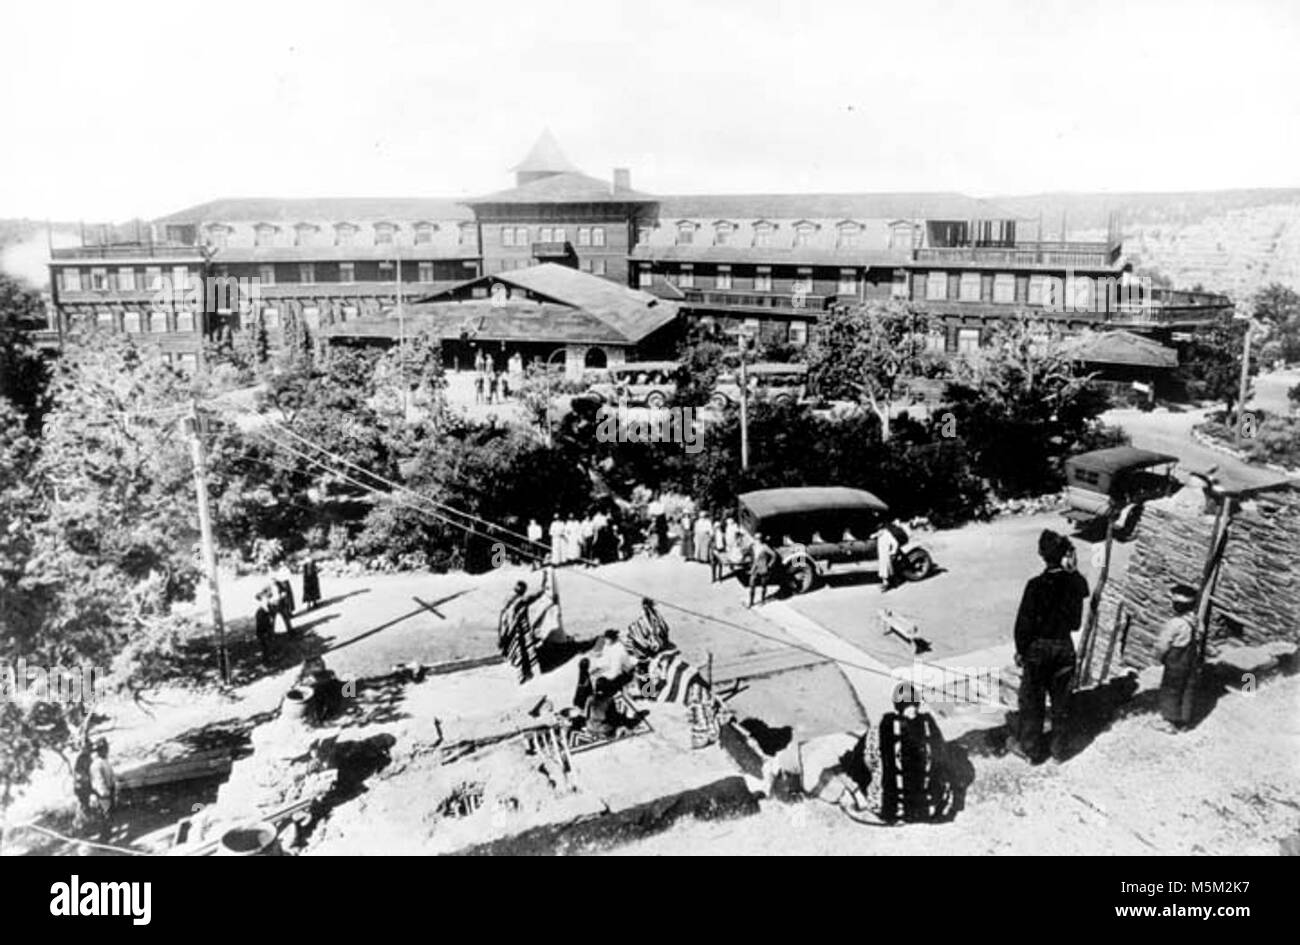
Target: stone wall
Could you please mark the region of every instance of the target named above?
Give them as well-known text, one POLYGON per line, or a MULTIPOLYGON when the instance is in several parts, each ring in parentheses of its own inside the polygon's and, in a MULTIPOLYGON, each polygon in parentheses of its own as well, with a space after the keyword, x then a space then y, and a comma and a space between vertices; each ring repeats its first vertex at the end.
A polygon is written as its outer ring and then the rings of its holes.
MULTIPOLYGON (((1300 489, 1271 493, 1243 503, 1231 521, 1223 566, 1212 599, 1209 656, 1229 647, 1256 646, 1275 641, 1300 642, 1300 489)), ((1089 677, 1096 680, 1114 633, 1116 610, 1122 601, 1129 616, 1127 641, 1121 658, 1117 645, 1110 664, 1109 676, 1125 666, 1140 669, 1153 665, 1153 646, 1161 625, 1171 615, 1168 588, 1175 581, 1199 585, 1210 544, 1214 517, 1197 503, 1194 507, 1172 500, 1147 507, 1139 524, 1127 573, 1109 580, 1103 594, 1089 677)))

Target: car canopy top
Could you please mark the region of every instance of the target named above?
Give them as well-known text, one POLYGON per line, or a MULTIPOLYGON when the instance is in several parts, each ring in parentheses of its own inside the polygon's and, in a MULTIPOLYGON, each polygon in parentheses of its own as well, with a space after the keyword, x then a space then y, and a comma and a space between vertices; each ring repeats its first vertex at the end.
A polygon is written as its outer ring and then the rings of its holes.
MULTIPOLYGON (((846 527, 863 533, 888 513, 888 506, 871 492, 845 487, 798 487, 758 490, 742 494, 738 498, 740 524, 752 534, 771 531, 778 538, 787 534, 803 542, 813 531, 821 531, 826 540, 837 541, 846 527)), ((867 534, 856 534, 858 539, 865 539, 867 534)))
POLYGON ((1076 455, 1066 460, 1066 468, 1081 469, 1101 473, 1111 476, 1121 472, 1146 468, 1167 463, 1178 463, 1178 457, 1172 455, 1145 450, 1130 446, 1118 446, 1076 455))

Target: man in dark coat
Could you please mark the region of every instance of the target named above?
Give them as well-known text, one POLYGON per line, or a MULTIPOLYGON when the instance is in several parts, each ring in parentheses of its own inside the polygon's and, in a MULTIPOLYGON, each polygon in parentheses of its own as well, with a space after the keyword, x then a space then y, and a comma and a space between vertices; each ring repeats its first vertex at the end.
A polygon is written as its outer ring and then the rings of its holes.
POLYGON ((1050 697, 1052 718, 1051 756, 1063 759, 1066 748, 1066 727, 1075 656, 1071 635, 1081 624, 1083 603, 1089 593, 1087 582, 1076 570, 1073 545, 1068 539, 1050 530, 1044 530, 1039 537, 1038 550, 1047 567, 1027 582, 1015 623, 1016 664, 1022 668, 1019 696, 1019 747, 1032 763, 1041 763, 1049 756, 1042 745, 1045 703, 1050 697))
POLYGON ((321 594, 318 567, 313 559, 308 558, 304 563, 302 569, 303 602, 306 607, 313 608, 318 605, 321 599, 321 594))
POLYGON ((1167 731, 1174 732, 1182 730, 1191 720, 1197 655, 1194 614, 1197 598, 1196 589, 1186 584, 1176 584, 1171 589, 1171 599, 1174 616, 1164 623, 1157 639, 1154 654, 1164 667, 1159 696, 1159 707, 1167 731))
POLYGON ((255 633, 260 649, 263 663, 269 665, 272 658, 271 646, 274 629, 274 617, 269 602, 263 598, 259 598, 254 620, 255 633))

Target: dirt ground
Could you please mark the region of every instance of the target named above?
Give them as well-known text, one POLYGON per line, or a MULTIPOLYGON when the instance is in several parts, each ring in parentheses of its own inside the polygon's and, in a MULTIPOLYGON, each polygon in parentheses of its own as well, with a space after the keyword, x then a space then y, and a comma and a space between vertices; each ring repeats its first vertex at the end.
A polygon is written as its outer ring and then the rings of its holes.
POLYGON ((1115 855, 1277 855, 1284 839, 1300 837, 1300 677, 1289 677, 1263 687, 1252 695, 1237 693, 1222 698, 1210 716, 1193 731, 1174 737, 1152 729, 1149 714, 1136 714, 1118 722, 1083 753, 1064 763, 1032 768, 1013 756, 969 755, 976 772, 963 809, 951 823, 884 828, 855 824, 833 807, 814 801, 790 805, 767 801, 759 816, 728 821, 683 823, 658 836, 624 846, 613 852, 625 855, 901 855, 912 854, 1115 855))

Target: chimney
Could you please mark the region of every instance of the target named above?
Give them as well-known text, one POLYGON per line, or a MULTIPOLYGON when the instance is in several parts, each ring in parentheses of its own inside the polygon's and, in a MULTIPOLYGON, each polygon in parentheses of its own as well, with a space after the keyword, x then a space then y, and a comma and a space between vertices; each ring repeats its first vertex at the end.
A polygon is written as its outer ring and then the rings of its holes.
POLYGON ((614 168, 613 173, 613 192, 631 191, 630 176, 630 169, 626 168, 614 168))

